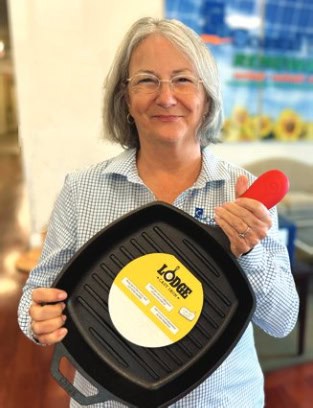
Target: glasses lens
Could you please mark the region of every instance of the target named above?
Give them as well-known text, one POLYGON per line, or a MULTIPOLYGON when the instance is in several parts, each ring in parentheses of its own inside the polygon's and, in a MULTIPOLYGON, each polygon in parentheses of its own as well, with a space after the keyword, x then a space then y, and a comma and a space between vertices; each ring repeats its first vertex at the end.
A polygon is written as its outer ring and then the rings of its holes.
POLYGON ((172 86, 173 88, 176 93, 185 94, 191 94, 197 91, 198 87, 199 80, 194 77, 190 76, 183 75, 179 75, 172 78, 171 83, 172 81, 172 86))
POLYGON ((130 87, 133 91, 137 92, 148 93, 152 93, 157 91, 159 87, 159 80, 156 76, 147 74, 138 74, 131 78, 130 83, 130 87))
POLYGON ((192 76, 184 75, 179 75, 175 76, 170 80, 161 80, 154 75, 150 74, 138 74, 129 79, 129 85, 132 91, 135 92, 148 94, 157 92, 160 87, 160 83, 166 82, 170 84, 173 92, 180 94, 192 94, 198 90, 198 86, 200 81, 196 78, 192 76))

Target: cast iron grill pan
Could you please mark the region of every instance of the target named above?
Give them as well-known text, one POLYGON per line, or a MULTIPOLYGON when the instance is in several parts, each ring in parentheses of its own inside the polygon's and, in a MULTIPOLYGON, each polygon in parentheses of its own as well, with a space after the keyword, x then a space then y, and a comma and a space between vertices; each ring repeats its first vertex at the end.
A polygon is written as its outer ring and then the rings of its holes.
MULTIPOLYGON (((67 392, 83 406, 108 400, 117 400, 134 407, 143 408, 165 407, 181 398, 206 379, 225 359, 237 343, 249 322, 255 307, 255 299, 245 274, 229 251, 227 240, 219 228, 205 226, 181 210, 161 202, 153 202, 122 217, 98 233, 81 248, 63 269, 53 286, 69 292, 66 311, 68 334, 56 347, 51 366, 52 375, 67 392), (108 311, 108 295, 113 281, 122 268, 134 259, 150 253, 172 253, 203 284, 204 302, 200 317, 193 329, 184 337, 176 343, 163 347, 151 348, 138 346, 125 339, 114 327, 108 311), (60 361, 65 356, 98 390, 97 394, 90 396, 83 395, 63 376, 59 369, 60 361)), ((125 309, 125 319, 131 318, 125 309)))

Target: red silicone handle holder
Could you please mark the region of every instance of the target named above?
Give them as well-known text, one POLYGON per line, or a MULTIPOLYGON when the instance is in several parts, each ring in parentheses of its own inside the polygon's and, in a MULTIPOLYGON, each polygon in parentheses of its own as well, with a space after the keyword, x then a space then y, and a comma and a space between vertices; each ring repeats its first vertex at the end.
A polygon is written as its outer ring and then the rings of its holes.
POLYGON ((281 201, 284 196, 286 195, 289 190, 289 179, 282 171, 275 169, 266 172, 259 176, 252 184, 248 189, 241 197, 251 198, 257 200, 261 202, 269 209, 281 201))

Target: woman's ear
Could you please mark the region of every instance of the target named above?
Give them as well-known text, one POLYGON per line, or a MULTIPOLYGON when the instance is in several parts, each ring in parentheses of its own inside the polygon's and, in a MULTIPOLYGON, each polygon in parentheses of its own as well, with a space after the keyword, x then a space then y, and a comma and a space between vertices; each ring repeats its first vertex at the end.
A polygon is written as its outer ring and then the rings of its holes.
POLYGON ((132 106, 129 95, 125 95, 125 99, 127 106, 129 114, 132 115, 132 106))
POLYGON ((124 96, 125 100, 126 103, 128 107, 130 106, 130 102, 128 92, 126 91, 124 96))
POLYGON ((207 98, 204 104, 203 114, 203 118, 207 118, 208 117, 210 113, 211 103, 211 99, 207 98))
POLYGON ((204 114, 206 116, 208 116, 210 114, 211 102, 212 104, 211 98, 207 98, 205 103, 204 114))

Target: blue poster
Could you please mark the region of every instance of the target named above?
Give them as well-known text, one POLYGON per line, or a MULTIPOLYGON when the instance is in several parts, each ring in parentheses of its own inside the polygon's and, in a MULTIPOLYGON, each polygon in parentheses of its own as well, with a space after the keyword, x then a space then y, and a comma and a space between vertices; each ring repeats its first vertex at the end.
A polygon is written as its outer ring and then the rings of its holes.
POLYGON ((223 129, 224 140, 231 142, 260 140, 299 141, 313 141, 313 0, 166 0, 166 17, 179 19, 200 34, 217 59, 222 84, 225 118, 223 129))

